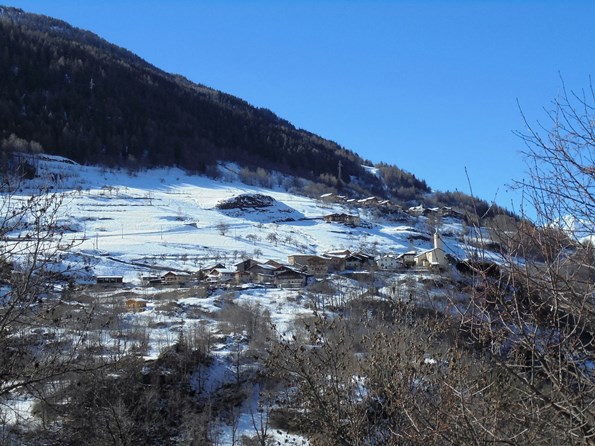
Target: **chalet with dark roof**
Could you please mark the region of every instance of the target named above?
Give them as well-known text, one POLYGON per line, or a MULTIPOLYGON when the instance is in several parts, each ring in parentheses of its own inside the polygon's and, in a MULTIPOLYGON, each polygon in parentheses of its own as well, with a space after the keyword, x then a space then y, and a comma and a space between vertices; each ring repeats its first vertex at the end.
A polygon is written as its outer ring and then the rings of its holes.
POLYGON ((307 281, 307 274, 303 273, 299 271, 288 269, 284 269, 283 271, 278 273, 274 275, 273 283, 280 288, 297 288, 305 286, 307 281))

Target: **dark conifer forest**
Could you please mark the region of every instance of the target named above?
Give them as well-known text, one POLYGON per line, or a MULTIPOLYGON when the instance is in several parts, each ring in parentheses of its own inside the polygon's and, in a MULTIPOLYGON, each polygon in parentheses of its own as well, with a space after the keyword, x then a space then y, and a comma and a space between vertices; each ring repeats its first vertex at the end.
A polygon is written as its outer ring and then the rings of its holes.
MULTIPOLYGON (((130 167, 176 166, 203 174, 217 161, 233 161, 248 167, 261 167, 328 183, 337 182, 339 160, 342 166, 340 183, 349 183, 352 177, 362 178, 377 193, 382 193, 377 180, 361 167, 366 162, 355 153, 319 136, 296 128, 267 109, 257 108, 238 98, 189 81, 181 76, 165 73, 126 50, 115 46, 89 32, 74 28, 64 22, 47 17, 25 13, 17 9, 2 7, 0 11, 0 135, 4 140, 12 134, 23 139, 40 143, 46 153, 63 155, 78 162, 130 167)), ((400 172, 406 186, 421 192, 429 192, 428 186, 411 174, 400 172)))

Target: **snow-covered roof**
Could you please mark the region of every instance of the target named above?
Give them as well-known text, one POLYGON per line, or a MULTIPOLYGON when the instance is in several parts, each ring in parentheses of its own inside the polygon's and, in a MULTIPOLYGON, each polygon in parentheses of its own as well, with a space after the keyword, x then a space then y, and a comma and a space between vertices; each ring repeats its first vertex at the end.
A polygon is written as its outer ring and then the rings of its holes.
POLYGON ((235 272, 234 270, 219 268, 215 268, 214 271, 216 271, 220 274, 235 274, 235 272))

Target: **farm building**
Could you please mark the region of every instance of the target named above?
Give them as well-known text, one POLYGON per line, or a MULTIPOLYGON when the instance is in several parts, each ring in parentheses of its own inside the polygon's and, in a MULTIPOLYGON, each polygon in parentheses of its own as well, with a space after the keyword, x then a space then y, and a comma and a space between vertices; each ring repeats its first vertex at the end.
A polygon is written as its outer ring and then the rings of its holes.
POLYGON ((122 284, 123 282, 123 276, 97 276, 96 280, 97 284, 122 284))
POLYGON ((273 283, 280 288, 294 288, 306 286, 307 275, 298 271, 287 269, 277 274, 275 274, 273 283))

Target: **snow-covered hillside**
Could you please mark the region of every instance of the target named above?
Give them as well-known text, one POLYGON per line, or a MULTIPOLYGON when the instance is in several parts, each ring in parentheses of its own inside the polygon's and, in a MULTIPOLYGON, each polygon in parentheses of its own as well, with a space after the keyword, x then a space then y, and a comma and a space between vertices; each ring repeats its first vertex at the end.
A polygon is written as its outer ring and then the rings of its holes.
MULTIPOLYGON (((210 350, 213 362, 201 375, 201 392, 216 392, 239 379, 238 357, 249 351, 250 342, 240 328, 229 327, 230 313, 243 306, 273 325, 280 334, 295 330, 296 321, 312 316, 313 306, 326 307, 325 294, 310 290, 268 288, 249 284, 244 287, 212 289, 206 294, 198 287, 141 286, 141 276, 163 275, 167 271, 191 273, 220 262, 229 268, 247 258, 285 263, 291 254, 317 254, 346 249, 376 255, 426 249, 432 246, 431 226, 426 218, 405 215, 381 216, 371 208, 334 204, 293 194, 279 189, 273 190, 249 186, 239 182, 234 166, 225 166, 222 180, 188 175, 177 169, 159 169, 135 173, 79 165, 62 158, 46 156, 30 160, 36 167, 38 177, 25 183, 11 200, 25 200, 41 188, 65 195, 58 219, 59 227, 75 245, 62 254, 61 268, 69 267, 78 283, 93 282, 94 276, 122 276, 128 287, 84 287, 74 300, 82 307, 118 308, 117 328, 108 336, 129 339, 125 350, 141 356, 149 366, 184 333, 206 333, 212 343, 210 350), (324 221, 323 216, 338 213, 357 215, 362 224, 356 227, 324 221)), ((371 299, 393 298, 419 290, 420 304, 437 307, 456 296, 455 287, 445 288, 440 275, 422 270, 413 275, 406 271, 381 274, 371 282, 346 275, 336 275, 330 280, 340 299, 363 295, 371 286, 376 290, 371 299)), ((446 216, 439 223, 445 250, 455 257, 463 257, 463 222, 446 216)), ((36 420, 31 411, 36 397, 16 394, 5 402, 16 418, 10 423, 30 425, 36 420)), ((257 383, 240 407, 238 432, 249 436, 254 435, 253 418, 260 396, 257 383)), ((270 436, 283 444, 307 444, 303 438, 276 430, 270 436)), ((263 364, 243 358, 241 375, 250 383, 250 378, 263 364)), ((231 426, 224 421, 217 421, 221 444, 231 444, 231 426)), ((8 237, 16 240, 24 233, 18 228, 8 237)), ((100 331, 87 333, 89 338, 104 336, 100 331)))
MULTIPOLYGON (((131 174, 125 171, 78 165, 62 158, 46 157, 37 161, 39 178, 28 184, 32 188, 48 185, 67 194, 61 222, 69 237, 77 242, 69 261, 88 266, 87 270, 96 275, 122 275, 127 282, 139 283, 140 276, 167 270, 193 272, 218 262, 231 266, 247 257, 286 262, 288 255, 300 253, 319 254, 334 250, 366 251, 373 254, 392 253, 397 254, 414 249, 430 248, 430 231, 423 217, 398 222, 374 217, 366 209, 332 204, 278 190, 270 190, 242 184, 230 169, 225 169, 226 175, 222 180, 213 180, 206 177, 190 176, 178 169, 157 169, 131 174), (239 209, 220 209, 217 205, 242 194, 261 194, 273 198, 271 206, 239 209), (342 212, 359 215, 364 225, 357 227, 325 222, 322 216, 342 212)), ((461 221, 445 219, 441 228, 447 253, 460 257, 465 255, 459 244, 462 228, 461 221)))

